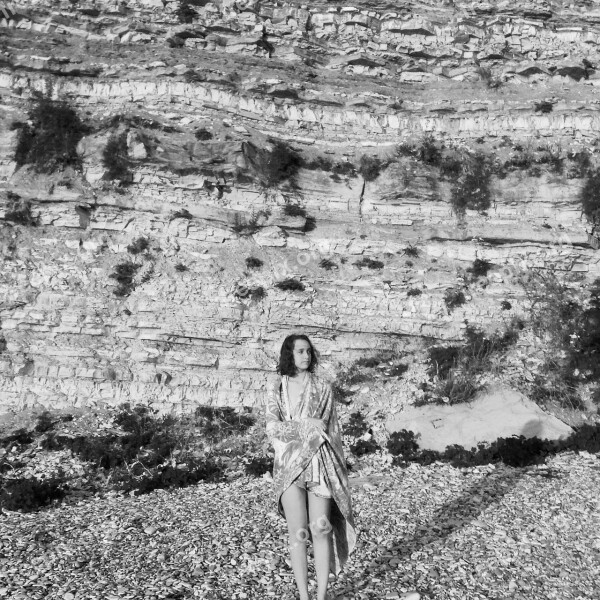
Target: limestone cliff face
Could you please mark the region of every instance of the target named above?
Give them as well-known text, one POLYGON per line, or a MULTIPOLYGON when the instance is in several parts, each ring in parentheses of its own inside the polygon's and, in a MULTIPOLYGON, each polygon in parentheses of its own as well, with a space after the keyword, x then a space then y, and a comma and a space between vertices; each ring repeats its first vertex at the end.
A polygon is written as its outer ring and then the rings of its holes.
POLYGON ((594 167, 598 129, 598 44, 600 40, 600 2, 423 2, 377 3, 299 5, 288 2, 68 1, 0 2, 0 410, 48 406, 59 407, 144 402, 179 410, 198 404, 258 405, 284 336, 302 330, 313 337, 329 374, 348 360, 385 348, 409 351, 422 339, 460 339, 465 320, 490 328, 507 316, 500 303, 508 299, 517 314, 525 301, 516 276, 531 267, 560 269, 580 283, 600 276, 600 262, 579 197, 586 176, 582 156, 594 167), (16 159, 20 135, 37 96, 68 102, 87 128, 76 147, 79 164, 44 173, 16 159), (477 153, 488 157, 490 201, 485 209, 458 211, 452 200, 466 160, 477 153), (463 271, 478 257, 494 264, 486 279, 466 288, 463 271), (126 167, 118 177, 111 171, 105 148, 120 138, 126 167), (468 302, 450 313, 443 300, 450 288, 466 289, 468 302), (302 282, 304 290, 282 290, 274 285, 289 277, 302 282), (30 223, 15 217, 16 206, 30 210, 30 223), (416 258, 405 255, 411 245, 420 251, 416 258), (132 276, 117 279, 126 263, 132 276), (437 147, 436 161, 422 150, 437 147))

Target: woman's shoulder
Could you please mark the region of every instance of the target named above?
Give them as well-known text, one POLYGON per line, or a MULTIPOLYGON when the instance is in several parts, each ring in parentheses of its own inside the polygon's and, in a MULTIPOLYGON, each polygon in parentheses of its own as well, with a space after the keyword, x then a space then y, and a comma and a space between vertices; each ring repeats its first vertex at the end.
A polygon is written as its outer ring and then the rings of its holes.
POLYGON ((330 378, 327 373, 325 373, 321 370, 311 373, 312 380, 317 388, 321 391, 325 391, 329 388, 332 388, 332 382, 330 378))
POLYGON ((281 385, 283 378, 279 374, 275 374, 271 376, 270 376, 267 381, 267 389, 272 392, 274 391, 278 391, 281 385))

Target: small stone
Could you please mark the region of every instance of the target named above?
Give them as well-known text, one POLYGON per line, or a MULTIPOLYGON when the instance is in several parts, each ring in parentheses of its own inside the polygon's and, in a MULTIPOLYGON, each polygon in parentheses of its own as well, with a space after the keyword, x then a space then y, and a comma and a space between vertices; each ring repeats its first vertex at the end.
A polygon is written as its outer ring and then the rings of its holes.
POLYGON ((63 595, 63 600, 73 600, 75 599, 75 595, 73 593, 69 592, 68 592, 63 595))
POLYGON ((421 597, 419 593, 415 591, 410 591, 405 593, 401 596, 399 597, 403 600, 420 600, 421 597))
POLYGON ((153 526, 149 526, 144 529, 144 533, 145 533, 148 535, 152 535, 157 532, 157 528, 153 526))

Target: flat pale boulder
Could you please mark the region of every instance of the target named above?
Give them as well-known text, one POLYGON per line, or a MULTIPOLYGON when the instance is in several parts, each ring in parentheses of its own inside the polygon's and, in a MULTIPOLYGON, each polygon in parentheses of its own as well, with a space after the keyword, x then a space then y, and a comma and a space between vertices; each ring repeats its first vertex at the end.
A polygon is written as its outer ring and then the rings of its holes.
POLYGON ((457 405, 434 405, 417 407, 409 406, 385 424, 389 434, 404 429, 414 432, 417 443, 421 449, 429 449, 443 452, 448 445, 458 444, 468 450, 477 446, 478 443, 491 443, 501 437, 506 438, 522 435, 527 438, 536 437, 541 439, 554 440, 566 438, 574 431, 571 427, 556 417, 545 412, 536 404, 519 392, 503 386, 490 386, 489 389, 479 392, 471 402, 457 405))

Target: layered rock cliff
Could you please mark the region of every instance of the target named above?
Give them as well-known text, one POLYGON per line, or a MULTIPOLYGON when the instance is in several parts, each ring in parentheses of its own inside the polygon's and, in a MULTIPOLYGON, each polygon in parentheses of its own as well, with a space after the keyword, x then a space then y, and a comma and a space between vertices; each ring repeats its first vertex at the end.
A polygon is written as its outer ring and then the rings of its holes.
POLYGON ((600 262, 590 214, 582 209, 581 190, 597 165, 599 2, 370 2, 303 5, 290 2, 60 1, 0 2, 0 216, 2 256, 0 271, 0 410, 145 402, 179 410, 198 404, 258 405, 284 335, 302 330, 312 336, 329 374, 355 358, 388 348, 402 356, 419 348, 423 340, 457 340, 467 322, 491 329, 523 308, 525 299, 517 278, 530 268, 557 269, 579 286, 600 276, 600 262), (24 131, 33 139, 48 124, 32 122, 32 107, 41 102, 71 108, 81 121, 73 163, 44 169, 21 157, 24 131), (488 276, 466 286, 465 271, 478 258, 492 263, 488 276), (465 289, 467 303, 450 311, 444 299, 450 289, 465 289), (289 278, 301 283, 304 289, 280 289, 275 285, 289 278), (462 189, 466 206, 456 204, 462 189))

